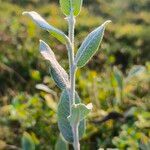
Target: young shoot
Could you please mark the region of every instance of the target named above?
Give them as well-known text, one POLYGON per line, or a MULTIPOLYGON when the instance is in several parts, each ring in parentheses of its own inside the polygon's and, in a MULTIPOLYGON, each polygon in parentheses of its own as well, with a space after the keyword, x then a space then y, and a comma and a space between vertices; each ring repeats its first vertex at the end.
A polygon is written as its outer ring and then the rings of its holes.
POLYGON ((39 48, 40 52, 45 59, 49 61, 50 67, 50 72, 51 76, 57 85, 62 91, 59 102, 57 111, 58 119, 58 125, 60 132, 63 137, 67 142, 72 144, 75 150, 80 150, 80 145, 79 141, 83 136, 85 129, 85 119, 92 109, 92 103, 86 105, 82 103, 77 91, 75 89, 75 81, 76 73, 77 69, 82 67, 86 65, 92 57, 98 50, 104 35, 105 28, 107 24, 111 22, 110 20, 105 22, 90 33, 86 37, 75 55, 74 50, 74 33, 76 18, 79 14, 82 6, 83 0, 60 0, 60 6, 63 13, 66 16, 68 24, 68 36, 62 31, 51 25, 46 21, 37 13, 33 11, 23 12, 23 14, 28 16, 35 22, 37 26, 47 31, 53 36, 57 39, 63 44, 65 45, 68 52, 69 68, 69 75, 61 66, 57 60, 54 53, 50 47, 42 40, 40 40, 40 44, 39 48))

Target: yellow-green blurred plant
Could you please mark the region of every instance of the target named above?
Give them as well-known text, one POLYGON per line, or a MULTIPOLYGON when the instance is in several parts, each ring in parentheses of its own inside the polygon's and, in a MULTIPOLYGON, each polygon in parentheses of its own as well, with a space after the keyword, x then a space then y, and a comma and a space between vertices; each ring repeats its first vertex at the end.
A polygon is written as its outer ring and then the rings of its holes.
POLYGON ((138 84, 139 80, 137 77, 139 75, 143 73, 145 69, 145 67, 141 66, 133 66, 129 71, 126 77, 123 76, 123 74, 118 68, 114 67, 113 71, 114 77, 116 84, 116 86, 114 86, 115 90, 114 88, 115 94, 116 95, 115 102, 116 104, 120 104, 124 101, 125 97, 126 96, 130 96, 133 94, 129 91, 132 91, 132 88, 138 84), (135 83, 134 84, 134 85, 131 84, 135 83))

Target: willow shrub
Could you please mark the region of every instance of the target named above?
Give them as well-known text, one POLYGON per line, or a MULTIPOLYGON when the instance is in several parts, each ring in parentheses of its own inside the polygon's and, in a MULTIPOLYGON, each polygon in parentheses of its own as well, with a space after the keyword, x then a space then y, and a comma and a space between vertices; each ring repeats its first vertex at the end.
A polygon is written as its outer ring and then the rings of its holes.
POLYGON ((86 65, 92 57, 98 50, 104 35, 105 28, 107 24, 111 22, 110 20, 107 21, 93 31, 86 37, 78 50, 76 54, 74 54, 74 33, 76 18, 80 12, 82 5, 83 0, 60 0, 61 9, 65 16, 68 23, 68 36, 62 31, 51 25, 47 22, 37 13, 33 11, 27 12, 23 12, 23 15, 29 16, 38 26, 47 31, 53 36, 57 39, 63 44, 65 45, 68 52, 69 66, 69 75, 61 66, 57 60, 54 53, 47 43, 40 39, 40 47, 39 45, 40 52, 45 59, 49 61, 50 65, 50 73, 52 77, 57 85, 62 91, 59 103, 57 112, 58 116, 58 123, 59 129, 62 135, 66 141, 72 144, 75 150, 79 150, 80 148, 79 140, 81 139, 84 133, 85 129, 85 119, 87 115, 88 115, 92 108, 92 104, 91 103, 87 105, 83 104, 75 88, 75 81, 76 73, 77 69, 82 67, 86 65))

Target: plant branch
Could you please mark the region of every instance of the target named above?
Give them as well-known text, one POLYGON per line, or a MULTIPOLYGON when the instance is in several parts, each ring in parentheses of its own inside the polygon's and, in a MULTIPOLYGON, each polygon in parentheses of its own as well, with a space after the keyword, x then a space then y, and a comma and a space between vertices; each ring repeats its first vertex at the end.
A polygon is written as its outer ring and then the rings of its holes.
POLYGON ((78 129, 79 123, 75 123, 77 124, 74 124, 74 126, 72 126, 73 133, 74 137, 74 141, 73 146, 74 146, 74 150, 80 150, 79 136, 78 129))
MULTIPOLYGON (((76 67, 74 63, 74 34, 75 22, 75 18, 73 14, 73 9, 71 9, 71 12, 67 19, 68 19, 69 31, 68 36, 70 41, 67 46, 68 47, 69 59, 70 76, 70 95, 69 93, 70 99, 70 112, 71 114, 71 109, 72 105, 75 105, 75 81, 76 67)), ((73 142, 74 150, 80 150, 79 137, 78 128, 79 124, 78 122, 73 125, 72 124, 73 139, 74 141, 73 142)))
POLYGON ((70 66, 70 97, 72 106, 74 103, 75 105, 75 78, 76 68, 74 64, 74 33, 75 23, 75 19, 73 15, 73 11, 71 11, 71 13, 69 17, 68 16, 69 31, 68 35, 70 40, 71 45, 69 44, 68 43, 69 54, 70 64, 69 62, 70 66))

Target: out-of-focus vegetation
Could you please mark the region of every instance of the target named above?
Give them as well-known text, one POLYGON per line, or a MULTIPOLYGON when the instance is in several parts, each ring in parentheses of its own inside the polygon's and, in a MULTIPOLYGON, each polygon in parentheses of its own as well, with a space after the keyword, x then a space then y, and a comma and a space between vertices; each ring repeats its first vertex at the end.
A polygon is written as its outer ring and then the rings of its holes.
MULTIPOLYGON (((87 120, 87 130, 85 135, 81 142, 81 149, 86 150, 95 150, 99 148, 117 148, 120 150, 150 150, 150 55, 150 0, 85 0, 83 10, 77 19, 76 30, 76 49, 80 45, 87 33, 107 19, 111 19, 113 23, 107 29, 103 43, 101 46, 101 52, 99 51, 83 70, 77 72, 77 88, 81 97, 86 104, 91 100, 95 108, 87 120), (141 64, 143 67, 136 66, 141 64)), ((67 61, 61 61, 67 59, 67 53, 64 46, 53 38, 46 32, 40 30, 27 18, 21 15, 24 10, 35 10, 48 20, 47 21, 61 29, 67 33, 66 29, 67 25, 61 12, 58 6, 58 1, 54 0, 0 0, 0 149, 9 150, 18 149, 24 146, 25 140, 27 137, 32 148, 43 150, 47 150, 54 149, 56 143, 58 143, 59 133, 57 125, 57 119, 56 112, 60 90, 55 85, 50 76, 48 69, 49 66, 41 57, 38 50, 38 44, 39 38, 43 39, 49 43, 57 55, 59 61, 66 70, 68 67, 67 61)))

